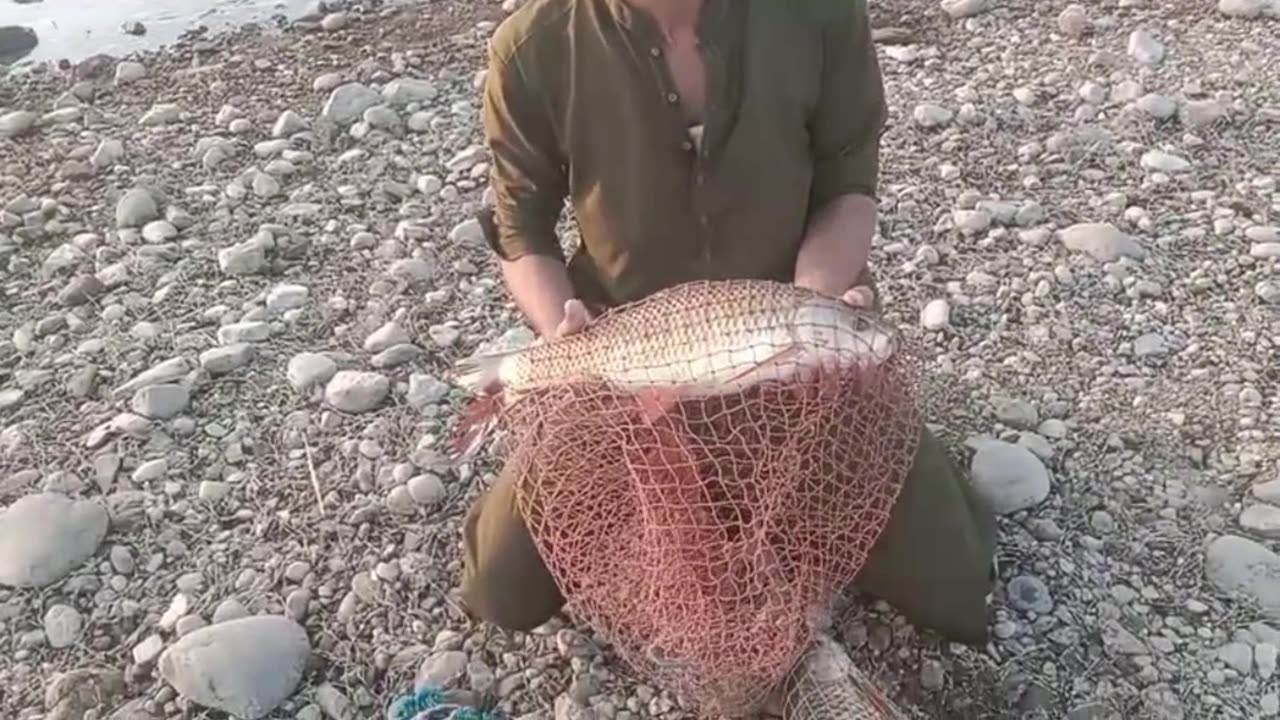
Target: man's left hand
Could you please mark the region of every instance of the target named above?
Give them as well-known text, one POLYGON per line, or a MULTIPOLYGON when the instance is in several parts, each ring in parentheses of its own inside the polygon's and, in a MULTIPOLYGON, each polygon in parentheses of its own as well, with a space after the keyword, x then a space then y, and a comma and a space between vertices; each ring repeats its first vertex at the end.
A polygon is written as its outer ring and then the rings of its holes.
POLYGON ((867 286, 855 286, 841 295, 841 300, 847 304, 853 307, 868 309, 874 308, 875 296, 874 290, 867 286))
POLYGON ((874 306, 875 294, 871 287, 858 285, 848 289, 843 292, 833 291, 828 287, 824 287, 822 282, 810 282, 800 277, 794 282, 797 286, 806 288, 829 296, 838 297, 847 304, 853 307, 870 309, 874 306))

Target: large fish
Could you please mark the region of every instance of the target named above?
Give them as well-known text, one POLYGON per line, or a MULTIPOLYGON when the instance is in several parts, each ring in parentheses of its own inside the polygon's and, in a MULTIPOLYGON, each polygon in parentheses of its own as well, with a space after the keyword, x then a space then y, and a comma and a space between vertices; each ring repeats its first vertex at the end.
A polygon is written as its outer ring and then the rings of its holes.
POLYGON ((512 351, 482 354, 458 362, 452 383, 477 395, 497 387, 499 392, 469 411, 468 426, 492 412, 494 400, 507 405, 540 388, 575 383, 599 383, 615 391, 635 394, 653 414, 681 400, 732 393, 766 381, 785 381, 805 373, 856 366, 874 367, 890 359, 898 345, 897 333, 869 313, 836 299, 792 284, 760 280, 720 280, 683 283, 606 312, 580 333, 512 351))

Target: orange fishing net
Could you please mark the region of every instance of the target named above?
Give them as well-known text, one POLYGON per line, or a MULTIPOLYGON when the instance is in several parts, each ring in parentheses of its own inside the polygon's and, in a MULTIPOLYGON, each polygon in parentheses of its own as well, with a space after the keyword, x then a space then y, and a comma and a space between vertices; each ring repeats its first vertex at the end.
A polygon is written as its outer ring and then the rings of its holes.
POLYGON ((885 362, 798 373, 782 381, 770 380, 730 394, 679 400, 656 415, 647 399, 602 383, 553 385, 536 390, 502 411, 508 471, 515 474, 519 507, 541 554, 577 618, 597 628, 636 670, 709 716, 740 717, 756 710, 808 651, 830 602, 855 576, 884 527, 918 443, 922 420, 916 399, 917 366, 899 337, 897 351, 885 362))

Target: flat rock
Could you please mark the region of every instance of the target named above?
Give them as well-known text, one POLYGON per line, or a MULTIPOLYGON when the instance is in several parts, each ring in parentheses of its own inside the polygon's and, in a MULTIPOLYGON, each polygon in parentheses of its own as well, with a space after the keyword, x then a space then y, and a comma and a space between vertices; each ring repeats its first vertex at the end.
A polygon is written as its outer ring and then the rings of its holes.
POLYGON ((35 127, 39 118, 36 113, 24 110, 17 110, 0 115, 0 138, 9 138, 18 137, 32 131, 35 127))
POLYGON ((1224 16, 1249 19, 1264 17, 1280 18, 1280 0, 1219 0, 1217 6, 1218 11, 1224 16))
POLYGON ((346 126, 360 120, 366 110, 383 102, 383 97, 378 92, 367 86, 357 82, 350 82, 338 86, 331 93, 321 112, 323 116, 339 126, 346 126))
POLYGON ((1137 62, 1144 65, 1159 65, 1165 57, 1165 48, 1150 32, 1143 29, 1133 30, 1129 37, 1127 48, 1129 55, 1137 62))
POLYGON ((1167 173, 1178 173, 1187 171, 1192 167, 1191 163, 1182 157, 1159 150, 1150 150, 1143 154, 1140 159, 1141 166, 1145 169, 1167 173))
POLYGON ((325 400, 332 408, 351 413, 363 413, 375 409, 386 399, 390 392, 390 383, 387 377, 377 373, 356 371, 342 371, 335 374, 326 385, 325 400))
POLYGON ((438 91, 434 84, 429 80, 414 78, 399 78, 386 84, 383 89, 382 94, 384 99, 391 104, 402 107, 415 103, 427 103, 435 98, 438 91))
POLYGON ((190 399, 190 392, 185 386, 178 384, 157 384, 142 388, 135 393, 131 401, 131 409, 140 416, 151 419, 169 419, 184 411, 188 406, 190 399))
POLYGON ((1239 517, 1240 526, 1252 534, 1262 538, 1275 539, 1280 539, 1280 507, 1263 503, 1250 504, 1243 510, 1239 517))
POLYGON ((979 494, 997 514, 1007 514, 1030 508, 1044 501, 1050 492, 1050 476, 1042 461, 1026 448, 1001 441, 993 440, 982 444, 973 457, 971 468, 972 482, 979 494))
POLYGON ((171 103, 158 103, 154 105, 140 118, 139 123, 144 126, 155 126, 175 123, 179 121, 181 117, 181 109, 178 105, 171 103))
POLYGON ((42 493, 22 497, 0 513, 0 584, 15 587, 42 587, 61 580, 88 560, 97 550, 108 530, 108 514, 102 506, 89 500, 75 500, 57 493, 42 493))
POLYGON ((147 73, 146 68, 142 63, 127 60, 118 63, 115 70, 114 79, 115 84, 119 86, 129 84, 145 78, 147 73))
POLYGON ((396 345, 410 343, 411 339, 408 333, 396 321, 388 321, 368 336, 365 341, 363 346, 366 351, 372 353, 377 353, 396 345))
POLYGON ((241 343, 227 346, 212 348, 201 353, 199 360, 201 367, 211 375, 217 376, 227 374, 245 366, 251 362, 255 353, 254 346, 247 343, 241 343))
POLYGON ((73 279, 58 292, 58 302, 65 307, 74 307, 83 305, 103 295, 107 290, 106 286, 94 275, 82 275, 73 279))
POLYGON ((1063 229, 1059 233, 1062 244, 1069 250, 1086 253, 1099 262, 1114 262, 1123 257, 1138 259, 1146 258, 1146 251, 1133 238, 1109 223, 1080 223, 1063 229))
POLYGON ((43 619, 43 627, 47 640, 52 648, 63 648, 73 645, 79 637, 84 625, 84 619, 80 612, 73 607, 63 604, 54 604, 47 610, 43 619))
POLYGON ((1269 620, 1280 620, 1280 557, 1256 541, 1233 535, 1223 535, 1211 542, 1206 551, 1205 572, 1210 582, 1222 593, 1229 596, 1238 595, 1257 603, 1269 620))
POLYGON ((142 188, 132 188, 125 193, 117 203, 115 214, 117 229, 141 227, 151 221, 160 219, 161 215, 156 201, 149 191, 142 188))
POLYGON ((248 720, 265 717, 282 704, 296 689, 302 677, 311 653, 310 642, 303 627, 283 616, 263 615, 224 621, 195 630, 178 639, 171 647, 160 655, 158 665, 160 674, 181 696, 197 704, 248 720))
POLYGON ((186 358, 179 356, 162 362, 140 373, 132 379, 113 390, 112 395, 116 398, 121 398, 134 393, 138 390, 149 385, 169 383, 181 378, 194 369, 186 358))
POLYGON ((988 11, 994 7, 994 0, 941 0, 940 7, 947 15, 954 19, 961 19, 975 16, 988 11))
POLYGON ((305 392, 314 386, 328 383, 337 372, 337 365, 334 360, 324 354, 304 352, 293 356, 287 365, 286 376, 289 383, 297 392, 305 392))

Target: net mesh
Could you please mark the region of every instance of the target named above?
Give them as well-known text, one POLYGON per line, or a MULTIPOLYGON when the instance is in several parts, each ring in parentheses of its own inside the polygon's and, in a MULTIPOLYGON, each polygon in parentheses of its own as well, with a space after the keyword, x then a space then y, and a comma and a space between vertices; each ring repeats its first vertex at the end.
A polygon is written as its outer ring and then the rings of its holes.
MULTIPOLYGON (((622 359, 632 380, 648 358, 703 364, 697 369, 647 368, 653 377, 738 377, 755 372, 758 381, 725 385, 733 390, 672 397, 656 405, 653 395, 607 378, 541 383, 503 410, 499 423, 505 437, 507 469, 515 478, 518 505, 538 549, 577 617, 598 629, 634 669, 709 717, 740 717, 757 711, 812 648, 830 601, 853 580, 883 528, 915 452, 921 429, 915 359, 901 338, 893 335, 896 350, 886 358, 859 344, 871 336, 851 329, 885 328, 857 310, 818 303, 824 312, 782 312, 756 291, 740 302, 708 285, 622 307, 601 317, 587 340, 594 356, 622 359), (780 361, 766 337, 786 336, 809 350, 780 361), (655 337, 678 337, 684 352, 646 350, 655 337), (706 358, 742 366, 711 368, 706 358), (800 322, 831 324, 827 327, 797 327, 800 322), (635 337, 609 329, 631 327, 635 337)), ((851 714, 830 717, 895 717, 851 714)))
POLYGON ((788 679, 783 697, 782 717, 786 720, 909 720, 909 716, 893 704, 865 673, 859 669, 841 646, 826 634, 819 634, 788 679))

